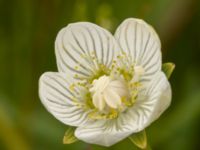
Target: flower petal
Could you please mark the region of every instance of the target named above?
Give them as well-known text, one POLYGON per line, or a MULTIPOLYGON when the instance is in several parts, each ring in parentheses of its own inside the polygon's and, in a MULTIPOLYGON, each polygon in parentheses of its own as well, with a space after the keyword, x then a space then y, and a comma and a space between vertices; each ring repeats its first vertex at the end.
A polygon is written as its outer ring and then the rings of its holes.
POLYGON ((161 46, 159 38, 156 33, 152 27, 142 20, 133 18, 129 18, 131 19, 126 19, 118 28, 115 33, 115 37, 122 49, 127 55, 128 58, 132 65, 133 62, 136 66, 140 66, 143 67, 145 72, 144 75, 141 80, 150 80, 152 75, 161 70, 161 46))
POLYGON ((153 80, 152 80, 147 88, 141 90, 135 103, 133 107, 128 109, 129 110, 125 113, 124 113, 122 118, 124 118, 126 123, 133 127, 132 131, 134 133, 142 130, 152 123, 154 121, 167 109, 170 104, 171 100, 171 88, 169 83, 166 77, 163 72, 158 72, 155 76, 153 80))
POLYGON ((55 44, 56 54, 58 69, 61 72, 67 72, 65 73, 71 72, 71 74, 78 76, 82 78, 86 78, 96 73, 100 70, 100 65, 104 65, 108 68, 111 64, 113 57, 115 57, 115 51, 119 51, 119 46, 118 46, 114 37, 106 30, 94 24, 85 22, 80 23, 76 23, 70 24, 59 32, 57 36, 55 44))
POLYGON ((126 125, 120 124, 117 123, 117 120, 113 120, 105 121, 102 120, 100 121, 93 122, 93 123, 83 127, 78 127, 75 132, 75 136, 79 139, 86 142, 87 143, 95 144, 105 146, 110 146, 116 143, 125 138, 131 134, 130 130, 126 128, 126 125))
POLYGON ((82 125, 87 122, 87 112, 86 112, 81 108, 83 107, 78 107, 79 104, 82 104, 81 98, 78 98, 78 95, 80 95, 79 91, 75 88, 73 93, 70 89, 70 82, 68 81, 73 81, 66 74, 62 73, 61 73, 48 72, 43 74, 40 78, 39 83, 39 95, 41 100, 43 104, 50 113, 56 118, 65 124, 73 126, 78 126, 82 125))
MULTIPOLYGON (((157 119, 158 118, 159 118, 162 113, 168 108, 171 103, 172 94, 171 87, 166 76, 163 72, 160 72, 154 79, 146 92, 147 92, 146 95, 149 95, 149 102, 151 98, 151 101, 155 104, 151 105, 153 106, 153 110, 147 122, 146 121, 146 126, 147 126, 157 119)), ((145 103, 141 102, 146 105, 147 103, 143 102, 145 103)))

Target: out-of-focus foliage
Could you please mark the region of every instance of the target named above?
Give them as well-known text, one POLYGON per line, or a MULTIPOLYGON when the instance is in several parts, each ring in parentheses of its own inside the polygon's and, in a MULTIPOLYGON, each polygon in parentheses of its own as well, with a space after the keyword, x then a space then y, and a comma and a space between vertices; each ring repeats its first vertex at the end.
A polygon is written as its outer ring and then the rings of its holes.
POLYGON ((176 63, 176 68, 170 79, 173 91, 173 98, 171 106, 162 116, 159 120, 152 124, 147 130, 148 139, 151 144, 153 150, 195 150, 199 149, 200 145, 199 141, 200 137, 200 38, 200 0, 147 0, 81 0, 1 0, 0 3, 0 150, 53 150, 57 149, 62 150, 108 150, 135 149, 129 140, 125 140, 109 148, 86 144, 80 141, 70 145, 65 145, 61 143, 65 132, 68 127, 58 121, 44 109, 38 97, 38 79, 41 74, 46 71, 56 71, 56 63, 54 53, 54 41, 58 31, 69 23, 79 21, 90 21, 98 24, 114 32, 119 23, 128 17, 133 17, 142 18, 154 26, 160 36, 162 42, 163 62, 170 61, 176 63))

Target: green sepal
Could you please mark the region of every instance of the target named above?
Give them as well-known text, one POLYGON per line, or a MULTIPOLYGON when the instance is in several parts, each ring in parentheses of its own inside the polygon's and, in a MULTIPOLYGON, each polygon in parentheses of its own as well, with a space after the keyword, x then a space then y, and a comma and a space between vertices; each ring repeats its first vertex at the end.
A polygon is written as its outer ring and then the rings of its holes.
POLYGON ((162 66, 162 70, 165 74, 168 79, 169 79, 172 73, 175 68, 175 64, 174 63, 168 62, 169 63, 164 63, 162 66))
POLYGON ((79 140, 75 137, 74 133, 76 128, 73 127, 69 127, 65 133, 65 134, 63 138, 63 144, 71 144, 79 140))
POLYGON ((129 137, 129 138, 131 141, 133 143, 139 148, 143 150, 147 148, 147 138, 145 130, 143 130, 137 133, 135 133, 130 136, 129 137))

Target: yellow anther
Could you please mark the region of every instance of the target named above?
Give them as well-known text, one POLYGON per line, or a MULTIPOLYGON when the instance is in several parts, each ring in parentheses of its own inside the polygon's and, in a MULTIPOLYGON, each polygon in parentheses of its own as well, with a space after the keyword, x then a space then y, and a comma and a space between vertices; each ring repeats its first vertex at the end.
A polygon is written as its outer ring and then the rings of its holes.
POLYGON ((76 66, 74 67, 76 71, 77 70, 79 69, 79 66, 76 66))
POLYGON ((76 75, 75 73, 74 78, 78 78, 79 77, 77 73, 76 75))
POLYGON ((117 110, 113 109, 112 110, 111 108, 110 113, 107 117, 109 119, 113 119, 117 117, 118 117, 118 113, 117 110))
POLYGON ((123 104, 128 107, 132 106, 132 104, 129 100, 128 101, 126 97, 122 97, 122 99, 121 99, 123 104))
POLYGON ((74 91, 75 87, 75 84, 74 83, 70 85, 69 88, 71 91, 74 91))

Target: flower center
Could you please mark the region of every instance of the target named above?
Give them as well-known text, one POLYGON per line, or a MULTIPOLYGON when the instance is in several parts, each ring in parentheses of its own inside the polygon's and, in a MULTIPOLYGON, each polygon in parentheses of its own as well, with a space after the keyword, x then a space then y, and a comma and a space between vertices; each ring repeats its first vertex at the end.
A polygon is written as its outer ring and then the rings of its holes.
POLYGON ((99 64, 99 70, 95 71, 97 72, 87 79, 77 78, 81 80, 76 83, 71 84, 69 88, 72 93, 77 94, 76 89, 80 90, 79 96, 83 101, 84 103, 80 102, 76 102, 78 107, 83 107, 88 113, 88 117, 95 120, 100 119, 113 119, 117 117, 128 109, 133 106, 138 97, 139 88, 141 85, 140 80, 145 71, 142 66, 135 66, 133 62, 127 57, 125 53, 121 53, 123 54, 118 55, 116 60, 113 60, 111 65, 109 68, 102 64, 99 64))
POLYGON ((99 78, 93 81, 92 86, 89 90, 91 92, 92 96, 92 101, 94 106, 100 111, 110 111, 107 109, 117 109, 121 107, 122 107, 122 97, 128 97, 128 89, 124 81, 120 80, 114 80, 109 77, 109 76, 104 75, 99 78))

